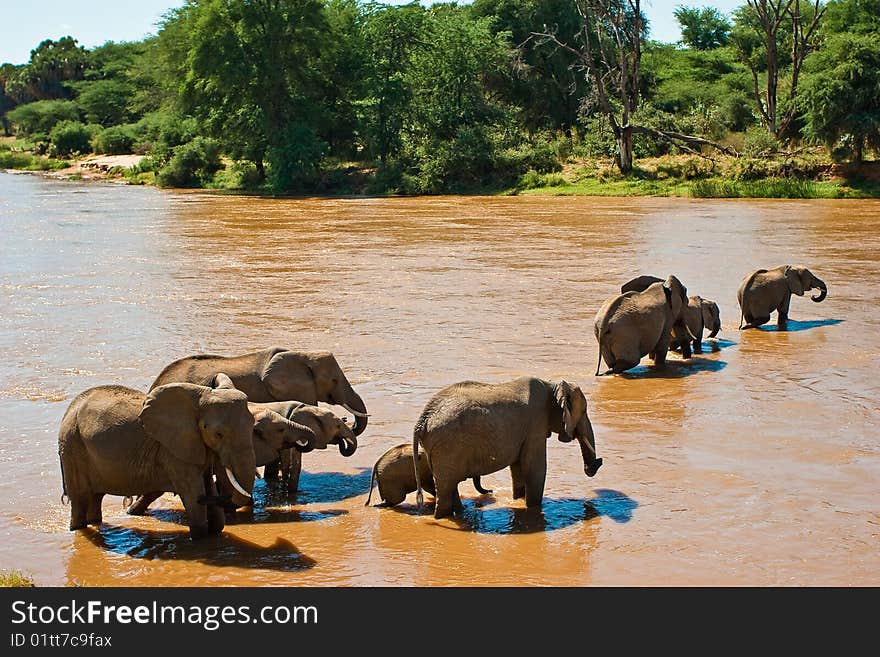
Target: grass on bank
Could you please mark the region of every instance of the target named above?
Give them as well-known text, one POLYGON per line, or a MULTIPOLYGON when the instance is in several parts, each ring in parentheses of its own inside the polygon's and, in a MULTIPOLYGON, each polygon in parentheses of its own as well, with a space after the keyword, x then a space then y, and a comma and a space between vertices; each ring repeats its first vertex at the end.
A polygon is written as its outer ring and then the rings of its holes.
POLYGON ((28 588, 37 587, 32 577, 18 570, 0 570, 0 587, 15 588, 28 588))

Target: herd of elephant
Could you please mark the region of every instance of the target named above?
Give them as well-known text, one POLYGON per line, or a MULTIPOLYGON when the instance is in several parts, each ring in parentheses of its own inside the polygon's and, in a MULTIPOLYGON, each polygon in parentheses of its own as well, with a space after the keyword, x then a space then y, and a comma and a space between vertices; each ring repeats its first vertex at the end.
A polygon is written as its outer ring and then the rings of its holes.
MULTIPOLYGON (((297 492, 303 453, 336 445, 343 456, 352 456, 368 423, 368 410, 332 354, 273 348, 233 357, 198 355, 174 361, 159 374, 147 393, 120 386, 98 386, 81 393, 71 403, 61 421, 58 446, 64 495, 71 504, 71 531, 102 522, 102 501, 105 494, 136 498, 128 507, 129 514, 140 515, 164 492, 176 492, 183 504, 193 540, 222 532, 226 514, 251 503, 257 468, 264 465, 264 478, 282 482, 290 493, 297 492), (320 402, 341 406, 354 416, 353 424, 316 405, 320 402)), ((514 498, 524 498, 528 507, 541 507, 547 467, 547 438, 555 432, 561 442, 579 442, 586 476, 594 477, 601 465, 583 391, 576 385, 526 376, 502 383, 461 382, 442 389, 428 401, 414 427, 412 442, 394 446, 379 458, 372 470, 367 506, 376 483, 384 506, 398 505, 414 490, 421 509, 424 489, 435 497, 435 518, 442 518, 463 510, 457 485, 470 478, 479 492, 486 494, 479 477, 510 467, 514 498)), ((643 275, 623 285, 620 294, 605 301, 595 318, 599 355, 615 374, 636 366, 646 354, 662 367, 669 349, 680 349, 684 358, 700 352, 704 329, 713 338, 722 327, 717 303, 687 294, 685 286, 672 274, 666 280, 643 275)), ((814 302, 825 299, 827 285, 804 267, 783 266, 751 273, 736 293, 742 313, 740 328, 760 327, 777 310, 779 329, 786 327, 791 294, 801 296, 810 289, 821 290, 814 302)))

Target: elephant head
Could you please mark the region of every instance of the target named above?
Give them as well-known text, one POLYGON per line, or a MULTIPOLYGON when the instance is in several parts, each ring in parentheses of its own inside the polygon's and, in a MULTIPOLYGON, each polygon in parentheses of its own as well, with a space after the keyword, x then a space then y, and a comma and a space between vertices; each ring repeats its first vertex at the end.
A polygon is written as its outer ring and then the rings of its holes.
POLYGON ((367 428, 368 416, 364 402, 352 387, 332 353, 326 352, 306 353, 282 350, 273 356, 267 364, 262 376, 264 383, 272 396, 278 401, 297 400, 309 403, 323 402, 341 406, 355 416, 353 431, 356 436, 361 434, 367 428))
POLYGON ((329 444, 336 444, 342 455, 348 457, 355 453, 357 446, 357 439, 352 428, 347 425, 344 421, 329 410, 311 405, 302 405, 292 412, 290 416, 295 423, 304 425, 312 431, 315 437, 313 444, 314 449, 326 449, 329 444))
POLYGON ((274 454, 269 460, 277 458, 279 451, 292 448, 305 453, 313 450, 318 439, 311 428, 288 419, 276 412, 268 409, 257 409, 250 404, 254 420, 253 434, 256 453, 258 442, 261 442, 265 449, 274 454))
POLYGON ((148 436, 155 440, 174 457, 188 463, 212 468, 216 471, 222 468, 233 487, 243 496, 251 497, 256 466, 252 439, 254 419, 248 408, 246 395, 238 390, 223 388, 216 389, 188 383, 173 383, 157 387, 148 394, 139 416, 142 425, 148 436))
POLYGON ((701 298, 700 308, 701 310, 703 325, 705 329, 710 331, 709 337, 713 338, 716 337, 721 328, 720 315, 720 310, 715 302, 701 298))
POLYGON ((576 438, 581 448, 585 474, 590 477, 595 476, 604 459, 597 458, 594 433, 587 412, 587 401, 580 388, 565 381, 560 381, 555 387, 555 400, 556 404, 553 408, 553 413, 556 417, 551 418, 551 428, 557 428, 559 441, 564 442, 570 442, 576 438))
POLYGON ((797 266, 787 266, 784 271, 784 274, 791 292, 798 296, 803 296, 806 291, 813 289, 819 289, 819 294, 815 296, 810 297, 813 302, 821 302, 826 298, 827 292, 827 287, 825 283, 806 268, 797 266))

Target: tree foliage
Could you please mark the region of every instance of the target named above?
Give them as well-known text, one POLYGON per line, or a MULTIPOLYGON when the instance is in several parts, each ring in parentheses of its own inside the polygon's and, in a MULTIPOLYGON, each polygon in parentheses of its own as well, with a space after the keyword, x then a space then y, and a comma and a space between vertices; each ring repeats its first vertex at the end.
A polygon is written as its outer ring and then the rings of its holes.
POLYGON ((713 7, 694 8, 683 6, 678 6, 673 13, 681 27, 682 41, 688 47, 697 50, 711 50, 726 45, 730 39, 731 24, 719 10, 713 7))

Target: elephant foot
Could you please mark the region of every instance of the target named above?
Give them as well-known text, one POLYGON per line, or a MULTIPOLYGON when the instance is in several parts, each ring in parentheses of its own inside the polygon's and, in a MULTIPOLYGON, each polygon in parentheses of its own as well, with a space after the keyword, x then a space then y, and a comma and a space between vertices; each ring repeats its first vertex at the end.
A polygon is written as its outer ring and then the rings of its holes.
POLYGON ((69 526, 69 531, 74 531, 84 529, 88 526, 88 523, 84 521, 80 521, 74 522, 72 521, 69 526))

